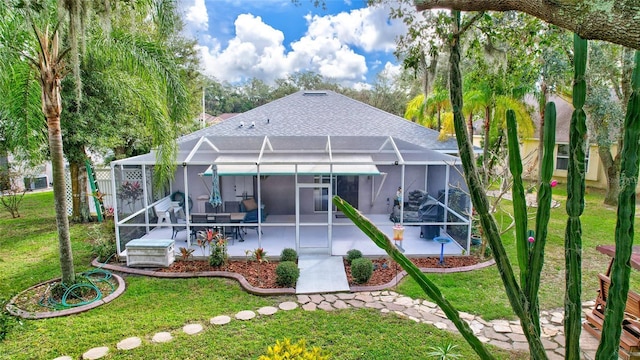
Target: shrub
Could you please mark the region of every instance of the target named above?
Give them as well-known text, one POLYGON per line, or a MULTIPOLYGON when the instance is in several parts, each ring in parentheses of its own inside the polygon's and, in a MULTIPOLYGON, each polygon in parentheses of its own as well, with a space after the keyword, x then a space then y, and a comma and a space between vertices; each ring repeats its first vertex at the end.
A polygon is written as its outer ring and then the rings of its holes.
POLYGON ((283 341, 277 340, 275 346, 269 346, 266 355, 262 355, 257 359, 259 360, 326 360, 330 358, 317 346, 307 350, 305 341, 301 340, 294 344, 291 343, 289 339, 285 338, 283 341))
POLYGON ((357 259, 358 258, 362 258, 362 252, 356 249, 352 249, 347 252, 347 258, 346 258, 348 263, 351 264, 353 260, 357 259))
POLYGON ((117 252, 114 221, 108 220, 93 226, 90 231, 90 237, 93 238, 91 249, 93 256, 97 257, 98 261, 105 262, 117 252))
POLYGON ((365 283, 371 278, 373 271, 373 264, 371 260, 367 258, 362 258, 362 257, 353 260, 351 264, 351 273, 353 278, 355 282, 360 284, 365 283))
POLYGON ((286 248, 282 250, 280 257, 280 261, 283 262, 288 261, 295 262, 297 258, 297 253, 294 249, 290 248, 286 248))
POLYGON ((299 270, 297 266, 294 262, 290 261, 282 261, 276 268, 276 273, 277 277, 276 281, 278 285, 290 287, 294 285, 299 277, 299 270))
POLYGON ((227 263, 228 258, 227 245, 227 239, 223 237, 219 237, 210 243, 210 251, 211 253, 209 257, 209 264, 215 267, 219 267, 227 263))

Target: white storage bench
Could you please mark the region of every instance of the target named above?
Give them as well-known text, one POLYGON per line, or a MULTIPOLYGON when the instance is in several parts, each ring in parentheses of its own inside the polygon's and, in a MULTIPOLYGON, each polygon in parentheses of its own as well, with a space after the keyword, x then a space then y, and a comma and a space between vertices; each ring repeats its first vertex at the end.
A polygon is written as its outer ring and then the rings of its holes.
POLYGON ((127 266, 136 267, 167 267, 174 262, 175 258, 174 250, 175 244, 174 240, 168 239, 136 239, 129 241, 126 245, 126 256, 127 266))

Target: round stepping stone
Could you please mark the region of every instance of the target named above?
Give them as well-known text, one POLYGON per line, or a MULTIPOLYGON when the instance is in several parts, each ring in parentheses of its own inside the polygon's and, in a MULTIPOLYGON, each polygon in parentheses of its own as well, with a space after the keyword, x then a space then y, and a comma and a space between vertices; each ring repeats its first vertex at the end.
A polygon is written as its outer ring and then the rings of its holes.
POLYGON ((223 325, 229 323, 231 320, 232 319, 228 316, 224 315, 220 315, 210 319, 210 323, 214 325, 223 325))
POLYGON ((159 332, 154 335, 152 339, 152 342, 157 343, 164 343, 169 341, 172 340, 172 335, 168 332, 159 332))
POLYGON ((194 335, 202 331, 203 330, 203 326, 200 324, 188 324, 183 327, 183 331, 187 334, 190 335, 194 335))
POLYGON ((294 302, 290 301, 289 301, 279 304, 279 307, 281 310, 288 311, 296 309, 298 306, 298 304, 294 302))
POLYGON ((73 358, 69 356, 61 356, 59 357, 58 357, 52 360, 73 360, 73 358))
POLYGON ((105 356, 106 356, 109 351, 109 347, 97 347, 95 348, 89 349, 89 350, 84 353, 83 352, 82 359, 85 360, 94 360, 99 359, 105 356))
POLYGON ((259 309, 258 308, 258 313, 261 315, 271 315, 275 314, 278 310, 277 308, 270 306, 266 306, 259 309))
POLYGON ((238 312, 235 316, 235 318, 239 320, 249 320, 253 319, 256 315, 253 311, 247 310, 246 310, 238 312))
POLYGON ((138 347, 142 344, 141 339, 137 337, 131 337, 123 340, 117 343, 117 349, 122 350, 130 350, 134 349, 138 347))

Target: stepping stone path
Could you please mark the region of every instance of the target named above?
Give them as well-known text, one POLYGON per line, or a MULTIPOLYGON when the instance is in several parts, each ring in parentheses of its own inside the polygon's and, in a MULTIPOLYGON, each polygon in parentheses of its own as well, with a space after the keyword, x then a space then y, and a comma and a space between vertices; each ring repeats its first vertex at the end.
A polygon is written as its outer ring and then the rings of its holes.
POLYGON ((278 308, 269 306, 268 306, 258 309, 258 313, 261 315, 271 315, 275 314, 278 310, 278 308))
POLYGON ((164 343, 172 340, 173 338, 170 332, 159 332, 154 335, 152 339, 152 342, 157 343, 164 343))
POLYGON ((189 335, 194 335, 199 333, 203 330, 203 326, 200 324, 188 324, 183 327, 183 332, 189 335))
POLYGON ((210 323, 213 325, 224 325, 230 322, 231 320, 232 319, 228 316, 224 315, 221 315, 210 319, 210 323))
POLYGON ((99 359, 105 356, 109 352, 109 348, 107 347, 97 347, 89 350, 82 355, 82 359, 85 360, 92 360, 99 359))
POLYGON ((137 337, 130 337, 119 342, 116 347, 119 350, 130 350, 134 349, 138 347, 142 344, 141 339, 137 337))
MULTIPOLYGON (((428 324, 443 330, 457 332, 456 328, 437 305, 426 300, 413 299, 390 291, 373 291, 369 292, 324 294, 297 295, 297 301, 285 301, 276 306, 266 306, 256 310, 259 316, 271 316, 280 310, 291 311, 300 307, 305 311, 335 311, 352 308, 372 308, 386 314, 395 314, 413 321, 428 324)), ((528 352, 528 345, 519 321, 499 320, 486 321, 480 317, 460 311, 460 317, 469 324, 474 333, 483 343, 488 343, 509 350, 528 352)), ((552 311, 540 311, 540 320, 542 331, 542 343, 550 359, 564 359, 564 346, 563 311, 560 309, 552 311)), ((593 359, 599 341, 586 332, 582 332, 580 344, 584 359, 593 359)), ((133 349, 143 345, 140 337, 131 337, 118 342, 115 348, 124 351, 133 349)), ((109 346, 91 348, 82 355, 82 359, 100 359, 108 354, 109 346)), ((194 335, 204 331, 204 325, 197 323, 185 325, 182 329, 185 334, 194 335)), ((171 332, 158 332, 153 337, 151 343, 163 343, 173 340, 171 332)), ((233 320, 229 315, 219 315, 210 319, 210 324, 215 326, 226 325, 233 320)), ((257 317, 256 312, 249 310, 244 310, 235 314, 235 320, 249 321, 257 317)), ((583 303, 583 311, 589 311, 594 305, 594 301, 583 303)), ((53 360, 71 360, 70 356, 62 356, 53 360)))
MULTIPOLYGON (((424 300, 417 300, 396 293, 392 291, 374 291, 372 292, 303 295, 298 295, 297 299, 305 311, 313 311, 320 309, 327 311, 333 311, 350 307, 357 308, 366 307, 380 310, 381 313, 393 313, 411 320, 432 325, 440 329, 458 333, 454 325, 434 303, 424 300)), ((487 343, 509 350, 528 352, 528 345, 519 321, 499 320, 485 321, 480 317, 460 311, 460 317, 469 324, 474 333, 482 342, 487 343)), ((563 311, 541 311, 542 343, 550 359, 559 359, 564 358, 563 311)), ((586 358, 593 358, 599 342, 588 333, 584 332, 581 338, 581 347, 586 358)), ((583 304, 583 310, 587 311, 595 305, 591 300, 583 304)))
POLYGON ((253 311, 246 310, 238 312, 235 316, 235 318, 239 320, 243 320, 244 321, 253 319, 256 315, 253 311))

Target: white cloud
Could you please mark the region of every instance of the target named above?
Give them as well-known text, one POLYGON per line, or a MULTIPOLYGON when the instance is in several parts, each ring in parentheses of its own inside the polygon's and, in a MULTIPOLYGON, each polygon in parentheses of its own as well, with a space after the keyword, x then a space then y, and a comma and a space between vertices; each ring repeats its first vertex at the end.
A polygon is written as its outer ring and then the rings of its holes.
POLYGON ((248 14, 241 14, 235 21, 236 36, 228 42, 227 47, 222 51, 219 45, 210 47, 200 45, 201 54, 206 73, 224 81, 236 82, 255 77, 271 83, 276 78, 283 77, 286 72, 287 57, 284 53, 285 49, 282 44, 284 40, 284 34, 264 23, 261 18, 248 14))
POLYGON ((348 13, 342 13, 335 15, 306 17, 309 24, 308 36, 314 37, 325 36, 334 36, 338 38, 346 44, 356 46, 361 48, 367 52, 378 51, 383 51, 387 52, 395 50, 395 37, 405 32, 407 27, 399 20, 392 21, 388 18, 389 10, 387 6, 378 5, 354 10, 348 13))
POLYGON ((187 7, 185 15, 185 19, 190 29, 201 30, 208 30, 208 14, 207 9, 205 5, 205 0, 194 0, 194 5, 187 7))
MULTIPOLYGON (((377 6, 334 15, 320 16, 306 15, 308 29, 305 35, 290 43, 290 52, 285 49, 283 32, 263 22, 262 17, 249 14, 240 14, 234 22, 235 34, 226 45, 221 45, 218 39, 205 36, 200 38, 199 48, 205 73, 214 76, 219 80, 234 83, 255 77, 270 83, 289 74, 301 71, 313 71, 327 78, 333 79, 345 86, 354 86, 365 81, 369 70, 365 56, 356 52, 372 53, 382 51, 387 53, 395 49, 394 38, 405 29, 400 21, 388 22, 388 8, 377 6)), ((195 9, 201 0, 196 0, 196 4, 189 9, 195 9)))
POLYGON ((401 75, 402 71, 402 65, 398 64, 394 64, 390 62, 387 62, 384 67, 383 74, 389 79, 395 79, 401 75))

